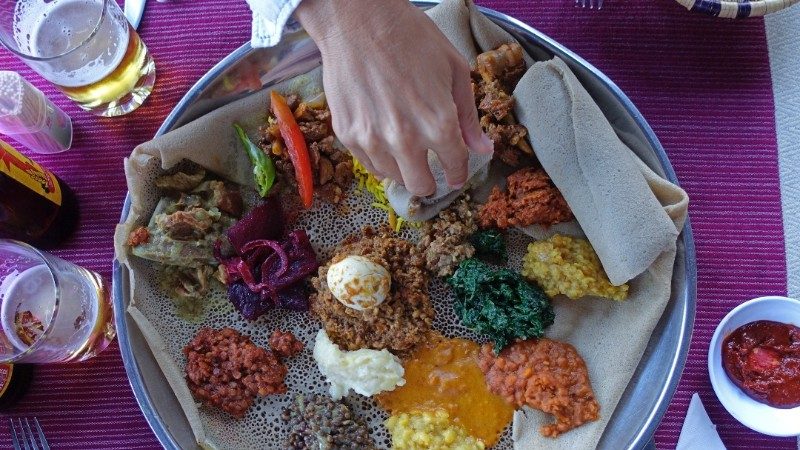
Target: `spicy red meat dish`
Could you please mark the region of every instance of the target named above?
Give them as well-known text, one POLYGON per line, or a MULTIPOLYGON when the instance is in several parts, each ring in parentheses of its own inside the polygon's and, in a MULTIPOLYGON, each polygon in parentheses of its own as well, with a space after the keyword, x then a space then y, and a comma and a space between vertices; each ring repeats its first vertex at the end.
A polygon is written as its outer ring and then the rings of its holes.
POLYGON ((749 396, 757 401, 778 408, 792 408, 800 406, 800 329, 796 326, 772 321, 762 320, 749 323, 738 328, 724 339, 722 349, 722 364, 731 380, 749 396))

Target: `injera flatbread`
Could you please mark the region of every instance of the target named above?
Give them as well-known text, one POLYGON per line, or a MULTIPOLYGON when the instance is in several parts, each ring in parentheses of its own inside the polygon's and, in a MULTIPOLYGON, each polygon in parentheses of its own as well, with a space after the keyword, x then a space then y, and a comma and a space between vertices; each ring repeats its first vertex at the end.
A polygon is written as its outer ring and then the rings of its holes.
MULTIPOLYGON (((539 436, 538 427, 551 420, 543 413, 531 410, 517 413, 513 424, 514 448, 594 448, 633 373, 670 296, 670 284, 677 237, 685 219, 688 201, 684 191, 656 175, 620 140, 592 100, 561 60, 534 64, 516 89, 518 119, 528 127, 538 157, 570 204, 580 224, 566 224, 546 230, 531 228, 527 234, 543 236, 557 231, 575 235, 586 234, 615 283, 631 280, 631 297, 625 302, 588 298, 577 301, 555 298, 556 320, 547 335, 573 344, 585 359, 601 409, 601 420, 581 427, 553 440, 539 436), (630 214, 635 214, 635 226, 631 226, 630 214)), ((147 222, 159 195, 153 184, 155 177, 188 159, 220 175, 245 185, 252 185, 251 166, 230 128, 233 122, 241 123, 252 137, 263 122, 269 99, 266 91, 239 100, 136 148, 125 164, 132 206, 128 219, 118 227, 115 239, 117 256, 131 280, 129 313, 142 331, 191 424, 198 442, 205 447, 243 448, 267 445, 275 449, 279 444, 274 435, 282 431, 271 414, 287 400, 275 396, 259 401, 245 420, 239 422, 195 404, 181 375, 185 363, 179 349, 201 325, 229 324, 252 336, 257 345, 265 345, 269 332, 279 324, 293 328, 308 345, 317 322, 282 312, 254 323, 246 323, 226 304, 223 291, 210 300, 212 311, 202 324, 170 323, 169 301, 157 290, 150 263, 128 255, 125 240, 133 226, 147 222), (271 419, 264 421, 265 410, 271 419)), ((512 39, 477 11, 471 2, 448 0, 429 11, 437 24, 466 57, 512 39)), ((354 193, 349 214, 343 217, 330 207, 321 208, 314 220, 301 218, 323 259, 343 236, 366 223, 381 223, 380 211, 360 210, 371 201, 354 193)), ((289 392, 324 392, 326 388, 307 354, 290 363, 289 392)), ((436 326, 448 335, 471 336, 460 326, 448 305, 449 293, 438 279, 431 287, 437 308, 436 326)), ((319 71, 275 86, 279 91, 298 91, 311 95, 321 88, 319 71)), ((372 412, 369 405, 351 395, 349 399, 357 411, 366 411, 376 437, 385 438, 385 430, 379 430, 382 417, 372 412)), ((521 233, 511 233, 509 240, 513 268, 519 269, 526 241, 521 233)), ((433 205, 434 214, 458 193, 446 192, 433 205)), ((511 447, 507 439, 496 448, 511 447)))

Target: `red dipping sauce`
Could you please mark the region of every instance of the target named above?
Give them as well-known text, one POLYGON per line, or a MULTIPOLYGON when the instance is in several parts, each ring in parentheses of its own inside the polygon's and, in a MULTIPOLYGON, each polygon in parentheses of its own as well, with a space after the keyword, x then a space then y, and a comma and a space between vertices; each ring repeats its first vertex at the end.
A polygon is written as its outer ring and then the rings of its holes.
POLYGON ((771 321, 762 320, 746 324, 738 328, 725 338, 722 347, 722 364, 731 380, 753 399, 777 408, 791 408, 800 406, 800 330, 797 326, 771 321))

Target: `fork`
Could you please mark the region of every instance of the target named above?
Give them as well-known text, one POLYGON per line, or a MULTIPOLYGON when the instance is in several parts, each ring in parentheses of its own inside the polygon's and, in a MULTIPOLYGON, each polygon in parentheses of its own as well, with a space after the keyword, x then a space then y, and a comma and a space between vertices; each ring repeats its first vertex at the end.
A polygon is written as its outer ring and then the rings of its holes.
POLYGON ((50 448, 37 418, 33 418, 34 423, 37 434, 33 434, 30 422, 28 418, 24 418, 24 424, 22 418, 17 418, 17 424, 12 417, 10 420, 10 428, 12 439, 13 450, 50 450, 50 448), (38 433, 38 444, 37 441, 37 435, 38 433))
POLYGON ((580 6, 584 8, 597 9, 602 9, 603 4, 603 0, 575 0, 575 4, 576 6, 580 6))

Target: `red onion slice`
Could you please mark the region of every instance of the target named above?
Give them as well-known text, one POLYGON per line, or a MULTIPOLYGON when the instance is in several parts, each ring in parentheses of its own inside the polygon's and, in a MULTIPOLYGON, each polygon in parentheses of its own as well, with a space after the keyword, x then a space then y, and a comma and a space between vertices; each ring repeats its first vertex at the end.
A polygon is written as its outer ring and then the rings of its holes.
POLYGON ((250 242, 243 246, 242 252, 245 253, 261 248, 267 247, 272 249, 277 254, 280 259, 280 265, 277 270, 275 276, 280 276, 284 274, 288 268, 289 264, 289 258, 279 242, 271 240, 256 240, 250 242))

